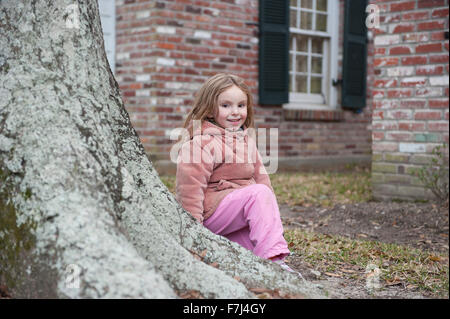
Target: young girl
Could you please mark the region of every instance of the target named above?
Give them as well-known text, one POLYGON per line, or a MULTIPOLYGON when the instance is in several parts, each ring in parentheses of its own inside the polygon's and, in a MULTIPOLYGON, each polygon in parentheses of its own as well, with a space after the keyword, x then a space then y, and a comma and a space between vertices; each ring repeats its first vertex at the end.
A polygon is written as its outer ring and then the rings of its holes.
POLYGON ((183 144, 178 155, 178 161, 176 177, 176 187, 177 199, 187 211, 212 232, 225 237, 252 251, 257 256, 274 261, 289 271, 293 271, 284 263, 284 259, 290 253, 283 235, 283 230, 278 206, 269 177, 262 163, 260 155, 257 151, 254 139, 249 138, 248 129, 253 127, 253 108, 252 95, 242 79, 231 74, 217 74, 206 81, 195 97, 194 105, 183 126, 188 129, 189 135, 183 144), (256 156, 251 156, 254 149, 256 156))

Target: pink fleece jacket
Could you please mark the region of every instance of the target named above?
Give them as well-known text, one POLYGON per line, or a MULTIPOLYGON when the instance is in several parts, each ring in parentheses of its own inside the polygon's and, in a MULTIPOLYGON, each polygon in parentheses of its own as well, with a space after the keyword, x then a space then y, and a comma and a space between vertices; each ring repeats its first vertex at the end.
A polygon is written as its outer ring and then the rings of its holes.
POLYGON ((206 120, 202 123, 201 127, 194 131, 191 139, 183 143, 179 152, 176 177, 176 197, 183 207, 195 217, 201 223, 212 215, 223 198, 234 190, 253 184, 265 184, 273 191, 269 177, 262 163, 260 155, 256 148, 256 141, 248 135, 248 129, 231 132, 220 127, 206 120))

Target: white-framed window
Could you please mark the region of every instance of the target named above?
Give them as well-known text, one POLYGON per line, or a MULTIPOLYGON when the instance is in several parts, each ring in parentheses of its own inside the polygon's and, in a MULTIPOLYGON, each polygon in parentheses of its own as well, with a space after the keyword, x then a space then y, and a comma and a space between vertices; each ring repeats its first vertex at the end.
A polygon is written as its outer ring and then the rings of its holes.
POLYGON ((115 73, 115 51, 116 41, 115 36, 116 34, 115 29, 116 25, 115 4, 115 0, 99 0, 98 2, 104 40, 106 55, 112 72, 115 73))
POLYGON ((335 0, 290 0, 290 31, 289 66, 289 103, 284 105, 286 109, 335 109, 337 102, 337 95, 336 88, 332 86, 332 79, 337 78, 338 47, 338 29, 339 1, 335 0))

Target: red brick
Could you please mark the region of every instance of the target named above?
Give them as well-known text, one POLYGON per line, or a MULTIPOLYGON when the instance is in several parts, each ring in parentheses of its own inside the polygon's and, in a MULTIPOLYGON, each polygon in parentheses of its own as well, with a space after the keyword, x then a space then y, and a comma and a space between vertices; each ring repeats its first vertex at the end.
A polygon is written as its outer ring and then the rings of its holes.
POLYGON ((431 35, 431 40, 434 41, 440 41, 445 40, 445 32, 443 31, 439 31, 437 32, 432 32, 431 35))
POLYGON ((121 94, 126 97, 131 97, 136 95, 136 92, 134 91, 125 91, 121 94))
POLYGON ((416 131, 424 131, 425 129, 425 123, 423 122, 399 122, 399 130, 416 131))
POLYGON ((412 78, 412 81, 411 78, 403 78, 400 83, 401 85, 401 87, 412 87, 423 86, 426 82, 426 78, 412 78))
POLYGON ((231 42, 226 41, 222 41, 218 44, 222 47, 229 48, 235 48, 236 46, 236 44, 231 42))
POLYGON ((131 89, 141 89, 142 87, 142 83, 132 83, 128 85, 128 88, 131 89))
POLYGON ((398 143, 388 143, 384 142, 382 143, 373 143, 372 148, 373 151, 376 152, 394 152, 398 151, 398 143))
POLYGON ((383 140, 384 138, 384 132, 372 132, 372 139, 375 140, 383 140))
POLYGON ((431 111, 427 112, 423 111, 420 111, 415 113, 414 118, 416 120, 437 120, 441 119, 442 115, 441 112, 437 111, 431 111))
POLYGON ((425 88, 420 88, 416 89, 416 93, 415 93, 417 97, 421 97, 440 96, 442 95, 442 91, 441 88, 437 87, 423 87, 425 88))
POLYGON ((378 48, 375 48, 374 54, 377 55, 385 55, 386 53, 386 48, 382 48, 376 47, 378 48))
POLYGON ((446 55, 430 55, 429 58, 429 62, 432 63, 448 63, 449 61, 449 56, 448 54, 446 55))
POLYGON ((387 79, 378 79, 374 80, 373 85, 373 86, 378 88, 381 87, 396 87, 397 85, 397 80, 389 78, 387 79))
POLYGON ((417 66, 416 69, 416 75, 438 75, 443 73, 444 67, 441 65, 428 65, 424 66, 417 66))
POLYGON ((384 111, 374 111, 373 114, 373 119, 383 120, 384 118, 384 111))
POLYGON ((410 133, 387 133, 387 138, 388 140, 401 141, 407 141, 411 140, 412 136, 412 134, 410 133))
POLYGON ((405 46, 400 46, 398 47, 394 47, 390 48, 389 52, 391 55, 402 54, 409 54, 411 53, 411 49, 409 47, 405 46))
POLYGON ((434 52, 438 52, 442 51, 442 47, 441 43, 434 43, 430 44, 425 44, 416 46, 416 53, 425 53, 434 52))
POLYGON ((443 29, 444 29, 445 25, 445 22, 443 21, 430 21, 432 22, 427 22, 419 23, 418 26, 418 31, 428 30, 443 29))
POLYGON ((410 119, 411 117, 411 112, 400 110, 396 110, 398 111, 393 111, 389 113, 391 118, 394 119, 398 120, 405 119, 410 119))
POLYGON ((415 21, 419 20, 428 19, 429 15, 429 12, 427 11, 422 11, 418 12, 409 12, 404 14, 403 13, 402 20, 411 20, 415 21))
POLYGON ((411 32, 415 31, 415 24, 397 24, 392 32, 395 33, 400 33, 411 32))
POLYGON ((390 10, 391 12, 396 11, 404 11, 411 10, 415 8, 415 1, 410 1, 406 2, 395 2, 390 5, 390 10))
POLYGON ((228 49, 224 48, 212 48, 211 51, 212 54, 219 55, 224 55, 228 53, 228 49))
POLYGON ((431 15, 433 18, 438 17, 443 17, 441 18, 448 17, 449 15, 449 10, 448 8, 444 8, 442 9, 436 9, 432 11, 432 15, 431 15))
POLYGON ((406 43, 424 42, 425 43, 429 41, 429 36, 428 32, 423 32, 421 33, 416 33, 404 34, 403 37, 403 42, 406 43))
POLYGON ((158 42, 154 44, 155 47, 168 50, 172 50, 175 49, 175 44, 171 43, 164 43, 158 42))
POLYGON ((434 7, 445 6, 445 0, 419 0, 418 4, 418 8, 429 8, 434 7))
POLYGON ((433 131, 449 131, 449 123, 447 122, 429 122, 428 125, 428 130, 433 131))
POLYGON ((391 98, 398 98, 411 97, 413 93, 414 92, 410 89, 394 89, 388 91, 388 97, 391 98))
POLYGON ((428 102, 429 107, 432 108, 449 108, 449 99, 437 99, 435 100, 429 99, 428 102))
POLYGON ((401 58, 401 64, 404 65, 409 65, 426 64, 427 62, 427 56, 413 56, 411 57, 407 57, 401 58))
POLYGON ((401 108, 414 109, 424 108, 426 104, 426 101, 421 99, 419 100, 414 100, 402 99, 400 102, 400 106, 401 108))
POLYGON ((372 97, 375 98, 383 98, 384 96, 384 91, 382 90, 372 90, 372 97))
POLYGON ((398 58, 394 58, 389 57, 385 58, 375 58, 374 61, 374 65, 375 67, 380 66, 394 66, 398 65, 398 58))

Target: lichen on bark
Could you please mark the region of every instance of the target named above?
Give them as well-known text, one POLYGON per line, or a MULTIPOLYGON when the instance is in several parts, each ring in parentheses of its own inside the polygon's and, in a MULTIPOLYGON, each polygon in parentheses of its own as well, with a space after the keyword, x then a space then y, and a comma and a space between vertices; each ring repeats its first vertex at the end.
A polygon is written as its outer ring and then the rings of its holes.
POLYGON ((77 1, 79 29, 67 29, 65 23, 67 6, 74 4, 72 0, 19 2, 12 0, 1 0, 0 5, 0 43, 0 168, 7 181, 1 189, 6 192, 2 200, 1 220, 6 244, 1 252, 5 265, 10 255, 15 260, 27 252, 33 259, 24 259, 26 277, 18 281, 15 273, 22 269, 13 263, 1 267, 13 285, 21 286, 16 296, 75 298, 177 298, 176 292, 195 290, 207 298, 254 298, 249 288, 277 288, 309 297, 323 297, 321 292, 270 262, 261 259, 239 245, 212 233, 194 220, 177 202, 160 180, 147 156, 120 97, 119 89, 106 60, 97 1, 77 1), (66 280, 72 277, 68 269, 79 268, 75 289, 66 280))

